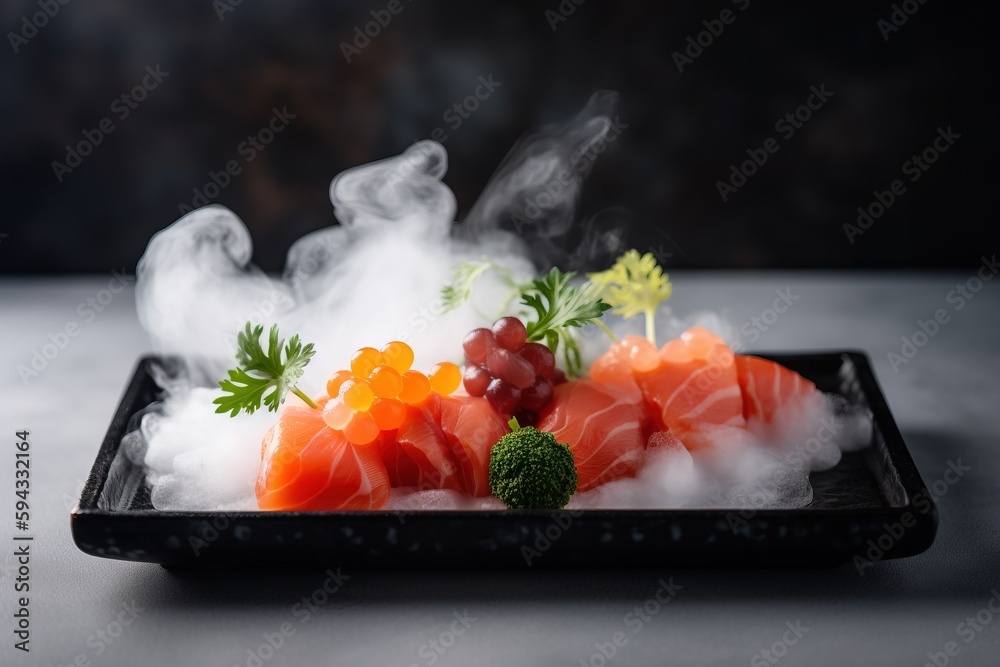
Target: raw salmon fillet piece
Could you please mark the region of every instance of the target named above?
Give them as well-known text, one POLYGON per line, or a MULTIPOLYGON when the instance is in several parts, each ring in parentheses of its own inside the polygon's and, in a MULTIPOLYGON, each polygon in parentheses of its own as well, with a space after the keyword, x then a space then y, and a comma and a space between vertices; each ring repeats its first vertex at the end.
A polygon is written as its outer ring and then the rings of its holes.
POLYGON ((266 433, 262 443, 262 461, 256 485, 256 493, 259 507, 264 510, 360 510, 379 509, 388 501, 390 489, 389 478, 377 446, 352 446, 341 433, 326 426, 321 411, 306 407, 288 406, 282 412, 277 423, 266 433))
POLYGON ((641 396, 617 386, 586 380, 565 382, 555 387, 553 399, 540 415, 537 426, 539 430, 552 432, 559 442, 567 443, 573 453, 578 475, 578 491, 585 491, 618 478, 635 475, 646 445, 650 416, 641 396))
POLYGON ((394 434, 382 434, 390 443, 382 448, 384 461, 389 468, 393 486, 415 486, 425 490, 434 489, 444 489, 463 490, 460 466, 454 455, 449 439, 441 428, 441 409, 439 397, 433 395, 421 405, 408 405, 404 423, 394 434))
POLYGON ((807 399, 818 394, 815 384, 796 373, 772 361, 757 357, 737 354, 735 361, 737 375, 743 398, 744 416, 748 422, 758 420, 766 424, 772 424, 780 411, 792 409, 803 404, 807 399))
POLYGON ((441 396, 440 401, 441 427, 450 445, 455 459, 458 463, 459 473, 464 491, 473 496, 480 497, 492 495, 488 480, 490 452, 493 446, 511 429, 485 398, 465 396, 441 396))
POLYGON ((717 427, 744 427, 743 398, 738 380, 734 354, 721 337, 701 327, 692 327, 683 333, 679 339, 671 340, 659 351, 660 363, 655 369, 634 373, 640 388, 648 401, 654 404, 659 411, 660 420, 690 451, 712 445, 711 431, 717 427))

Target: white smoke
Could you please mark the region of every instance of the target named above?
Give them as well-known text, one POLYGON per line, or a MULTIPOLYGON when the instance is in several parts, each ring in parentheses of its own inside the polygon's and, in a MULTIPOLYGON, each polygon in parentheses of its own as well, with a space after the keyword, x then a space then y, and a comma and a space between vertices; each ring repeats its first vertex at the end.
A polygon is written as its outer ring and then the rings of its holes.
POLYGON ((420 141, 398 156, 348 170, 333 179, 329 192, 338 224, 303 236, 290 247, 282 278, 270 277, 252 264, 253 243, 244 224, 232 211, 217 205, 193 211, 153 237, 137 268, 137 311, 157 353, 184 361, 183 376, 169 380, 169 389, 159 412, 148 415, 142 438, 129 438, 130 455, 146 464, 157 508, 255 507, 252 484, 247 483, 248 473, 259 465, 260 441, 275 415, 266 413, 232 418, 214 413, 210 398, 218 381, 233 364, 236 334, 248 320, 266 327, 276 323, 284 336, 298 333, 303 341, 315 343, 317 353, 299 384, 308 394, 319 394, 332 371, 346 368, 355 349, 403 339, 415 350, 414 368, 426 370, 438 361, 462 362, 461 341, 470 329, 490 325, 511 289, 490 272, 477 284, 475 301, 444 314, 440 293, 458 263, 486 256, 523 280, 537 273, 521 236, 502 228, 495 206, 541 181, 537 166, 544 163, 546 173, 572 173, 562 192, 532 224, 531 233, 551 237, 572 223, 572 207, 587 169, 573 170, 573 161, 606 133, 610 120, 590 110, 554 132, 565 140, 528 143, 510 157, 511 164, 483 193, 476 223, 455 229, 455 196, 441 180, 448 169, 447 152, 435 141, 420 141))
MULTIPOLYGON (((320 394, 330 373, 346 367, 355 349, 403 339, 415 350, 415 368, 425 370, 440 361, 462 362, 461 341, 470 329, 491 324, 511 288, 490 272, 476 287, 476 299, 444 314, 440 293, 458 262, 486 257, 509 268, 520 281, 536 274, 541 264, 586 254, 616 254, 622 249, 617 216, 601 215, 588 220, 577 252, 555 251, 577 220, 575 209, 586 173, 614 135, 613 93, 598 93, 581 113, 569 123, 523 140, 504 161, 464 223, 455 226, 456 197, 442 181, 449 165, 444 147, 433 141, 417 142, 401 155, 349 170, 332 179, 330 197, 338 224, 306 235, 291 245, 282 277, 269 276, 252 264, 253 244, 245 225, 232 211, 217 205, 193 211, 153 237, 137 269, 137 311, 157 353, 182 360, 181 375, 158 378, 166 393, 161 405, 143 417, 142 428, 122 442, 129 457, 146 465, 155 507, 162 509, 255 509, 254 482, 261 455, 260 442, 276 416, 266 412, 232 418, 214 413, 217 382, 234 363, 235 337, 246 321, 277 326, 285 337, 297 333, 318 350, 298 385, 308 394, 320 394)), ((757 480, 759 475, 732 472, 719 464, 697 466, 688 453, 664 448, 649 451, 650 464, 640 479, 614 483, 573 499, 579 506, 670 506, 695 497, 679 492, 712 469, 701 489, 718 488, 723 480, 757 480), (670 492, 651 498, 667 479, 670 492)), ((482 501, 457 500, 449 493, 410 494, 394 490, 393 503, 402 507, 485 507, 482 501)), ((807 481, 754 503, 804 505, 812 495, 807 481)), ((590 359, 606 349, 606 342, 584 336, 590 359)), ((678 333, 681 320, 665 314, 662 333, 678 333)), ((695 319, 718 331, 724 325, 709 313, 695 319)), ((755 459, 748 465, 758 472, 772 463, 755 459)), ((713 502, 705 492, 696 497, 713 502)))

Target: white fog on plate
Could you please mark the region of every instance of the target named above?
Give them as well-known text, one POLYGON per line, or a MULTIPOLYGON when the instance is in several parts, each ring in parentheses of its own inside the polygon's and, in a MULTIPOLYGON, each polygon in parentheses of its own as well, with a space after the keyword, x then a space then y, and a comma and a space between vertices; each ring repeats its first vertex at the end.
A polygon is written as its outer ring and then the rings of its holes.
MULTIPOLYGON (((464 221, 455 224, 456 198, 442 180, 449 166, 445 148, 434 141, 419 141, 401 155, 347 170, 333 179, 329 191, 337 224, 303 236, 290 247, 282 277, 270 277, 252 263, 253 241, 236 213, 215 204, 191 212, 153 237, 137 268, 137 312, 156 353, 181 360, 182 371, 158 376, 164 393, 161 403, 142 418, 142 428, 122 441, 128 457, 145 466, 157 509, 217 510, 256 509, 254 488, 264 435, 277 416, 266 411, 234 417, 215 413, 212 399, 220 394, 217 383, 234 364, 236 334, 248 320, 315 344, 317 352, 298 385, 308 394, 321 394, 328 375, 347 366, 355 349, 403 339, 415 350, 414 368, 426 370, 439 361, 462 362, 461 340, 473 328, 490 325, 511 289, 489 271, 477 285, 472 301, 444 314, 439 293, 458 263, 485 257, 508 268, 518 280, 587 255, 610 261, 623 249, 613 215, 589 218, 576 251, 560 249, 560 240, 578 220, 575 209, 586 174, 612 140, 614 93, 600 92, 571 122, 522 139, 505 159, 464 221), (548 178, 561 181, 560 188, 544 188, 548 178)), ((650 448, 639 477, 612 482, 574 497, 569 507, 674 507, 693 506, 801 507, 811 501, 808 471, 833 466, 840 457, 839 437, 812 452, 794 447, 812 438, 822 419, 839 416, 826 400, 788 426, 780 442, 761 446, 750 432, 719 432, 716 457, 667 446, 650 448)), ((471 499, 452 492, 394 489, 389 507, 416 509, 479 509, 499 506, 495 499, 471 499)), ((734 331, 719 315, 707 312, 677 316, 664 306, 656 319, 663 341, 698 323, 732 340, 734 331)), ((580 335, 588 361, 607 349, 607 339, 586 329, 580 335)), ((606 316, 616 333, 633 332, 640 323, 606 316)))

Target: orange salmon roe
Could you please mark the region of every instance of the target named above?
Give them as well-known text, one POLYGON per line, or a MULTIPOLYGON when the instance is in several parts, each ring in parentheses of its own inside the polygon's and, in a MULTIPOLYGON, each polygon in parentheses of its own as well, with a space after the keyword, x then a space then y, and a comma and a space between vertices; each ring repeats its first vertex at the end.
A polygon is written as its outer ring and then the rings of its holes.
POLYGON ((367 412, 359 412, 355 411, 352 415, 343 429, 344 436, 352 443, 358 445, 363 445, 371 443, 378 437, 380 430, 373 417, 367 412))
POLYGON ((433 391, 442 395, 448 395, 454 392, 458 388, 462 381, 462 372, 456 364, 449 362, 443 362, 433 366, 428 376, 430 386, 433 391))
POLYGON ((383 363, 383 359, 381 353, 373 347, 363 347, 352 356, 350 364, 351 371, 356 378, 368 378, 375 368, 383 363))
POLYGON ((333 398, 326 403, 323 412, 323 418, 325 423, 331 428, 337 430, 343 430, 347 424, 354 411, 343 403, 339 398, 333 398))
POLYGON ((350 370, 337 371, 328 378, 326 389, 330 399, 322 406, 324 422, 332 429, 342 431, 347 440, 356 445, 364 445, 375 441, 380 432, 399 429, 406 419, 407 411, 406 406, 420 404, 433 392, 444 395, 452 394, 462 383, 462 373, 458 366, 450 362, 442 362, 432 368, 429 376, 411 369, 414 358, 412 347, 401 341, 391 341, 379 350, 372 347, 364 347, 357 350, 350 360, 350 370))
POLYGON ((398 397, 402 402, 412 405, 421 403, 428 397, 431 391, 431 386, 427 377, 418 371, 405 371, 402 376, 403 388, 398 397))
POLYGON ((374 369, 368 379, 368 383, 376 397, 384 398, 393 398, 397 397, 403 387, 402 379, 399 373, 389 365, 381 365, 374 369))
POLYGON ((352 378, 344 383, 340 388, 339 397, 348 407, 354 410, 363 412, 368 410, 372 403, 375 397, 374 393, 365 380, 360 380, 356 378, 352 378))
POLYGON ((404 422, 406 415, 406 409, 404 404, 399 400, 395 398, 376 398, 373 403, 368 412, 373 418, 378 426, 381 430, 391 430, 399 428, 404 422))
POLYGON ((345 370, 341 370, 331 375, 327 382, 326 388, 327 390, 327 395, 332 398, 338 396, 340 388, 346 381, 353 378, 353 374, 349 371, 345 370))
POLYGON ((392 341, 384 346, 381 350, 381 354, 385 364, 402 374, 410 370, 414 359, 414 354, 412 348, 402 341, 392 341))

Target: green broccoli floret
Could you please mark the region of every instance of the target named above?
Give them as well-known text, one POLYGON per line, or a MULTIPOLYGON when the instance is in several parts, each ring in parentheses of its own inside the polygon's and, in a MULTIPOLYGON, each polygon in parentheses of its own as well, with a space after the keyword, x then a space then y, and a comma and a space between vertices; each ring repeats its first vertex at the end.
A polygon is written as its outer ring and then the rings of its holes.
POLYGON ((559 443, 553 434, 530 427, 521 428, 513 418, 510 423, 513 431, 503 436, 491 449, 489 467, 489 484, 494 495, 512 509, 560 509, 566 505, 577 488, 578 480, 573 455, 567 445, 559 443))

